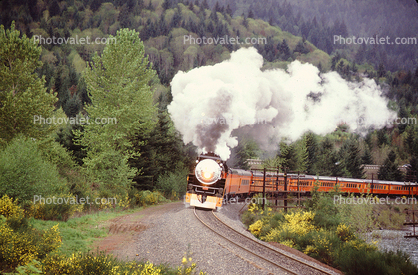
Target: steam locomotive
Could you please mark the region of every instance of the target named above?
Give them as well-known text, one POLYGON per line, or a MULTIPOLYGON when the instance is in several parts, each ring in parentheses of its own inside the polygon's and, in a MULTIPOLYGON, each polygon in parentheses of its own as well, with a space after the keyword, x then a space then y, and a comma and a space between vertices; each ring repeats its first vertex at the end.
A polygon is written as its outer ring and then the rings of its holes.
POLYGON ((344 193, 357 193, 357 194, 369 192, 373 194, 384 196, 414 196, 418 195, 418 185, 402 182, 362 179, 345 178, 277 173, 257 171, 250 171, 239 169, 228 168, 225 162, 218 156, 212 153, 199 155, 195 165, 194 173, 189 174, 187 180, 187 190, 185 198, 185 203, 191 206, 210 209, 215 209, 222 206, 224 199, 231 197, 249 197, 256 193, 261 193, 264 187, 265 192, 284 191, 304 192, 308 194, 316 187, 319 192, 326 192, 332 190, 337 184, 340 191, 344 193))

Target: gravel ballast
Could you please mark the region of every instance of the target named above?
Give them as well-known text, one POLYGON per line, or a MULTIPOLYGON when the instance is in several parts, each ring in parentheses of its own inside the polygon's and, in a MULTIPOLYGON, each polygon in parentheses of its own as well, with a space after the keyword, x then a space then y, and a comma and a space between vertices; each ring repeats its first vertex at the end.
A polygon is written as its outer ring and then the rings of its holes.
MULTIPOLYGON (((265 264, 250 254, 245 253, 234 245, 212 232, 196 219, 193 212, 193 208, 186 208, 182 202, 176 202, 148 208, 142 211, 129 215, 125 220, 134 221, 143 230, 133 232, 128 241, 122 242, 115 248, 109 251, 121 259, 128 259, 147 260, 155 264, 168 263, 172 266, 179 266, 183 257, 188 252, 193 262, 197 263, 197 268, 210 274, 273 274, 265 268, 265 264)), ((239 219, 239 211, 243 206, 238 204, 225 206, 217 212, 217 216, 234 228, 250 236, 239 219)), ((119 219, 115 223, 122 224, 125 219, 119 219)))

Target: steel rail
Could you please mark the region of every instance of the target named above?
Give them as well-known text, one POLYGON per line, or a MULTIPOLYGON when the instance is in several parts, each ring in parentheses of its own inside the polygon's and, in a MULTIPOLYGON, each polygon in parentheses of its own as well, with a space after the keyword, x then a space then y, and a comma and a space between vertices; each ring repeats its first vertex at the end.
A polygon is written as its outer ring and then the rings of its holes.
MULTIPOLYGON (((300 273, 291 270, 276 263, 257 254, 245 247, 237 243, 223 235, 214 229, 199 217, 197 213, 195 207, 194 212, 197 219, 208 228, 213 232, 245 251, 269 263, 274 266, 287 272, 295 275, 299 275, 300 273)), ((252 241, 257 245, 279 254, 293 261, 296 261, 304 265, 326 274, 332 275, 335 273, 329 273, 323 270, 296 259, 269 247, 250 238, 237 231, 226 224, 222 221, 215 215, 212 210, 212 213, 219 222, 226 226, 235 233, 237 233, 242 236, 252 241)))
POLYGON ((234 229, 230 226, 224 222, 215 215, 214 211, 212 211, 212 213, 218 221, 231 230, 240 235, 244 237, 252 242, 262 246, 269 250, 282 255, 286 257, 287 258, 292 259, 292 260, 304 265, 321 272, 329 275, 333 275, 335 273, 331 273, 327 271, 312 265, 304 261, 291 257, 288 255, 278 250, 274 249, 251 238, 234 229))

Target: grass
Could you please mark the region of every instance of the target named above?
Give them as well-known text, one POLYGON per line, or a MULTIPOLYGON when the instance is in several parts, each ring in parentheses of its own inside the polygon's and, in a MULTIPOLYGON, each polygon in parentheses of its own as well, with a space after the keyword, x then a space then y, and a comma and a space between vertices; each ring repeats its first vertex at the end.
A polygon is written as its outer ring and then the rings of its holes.
POLYGON ((36 229, 45 230, 50 228, 58 223, 62 239, 62 245, 60 248, 61 252, 66 255, 70 255, 76 252, 89 252, 93 243, 100 238, 106 237, 108 234, 108 227, 103 225, 108 221, 114 218, 141 211, 143 207, 121 211, 98 212, 91 214, 87 214, 80 217, 71 218, 67 222, 61 221, 49 221, 37 220, 32 218, 30 222, 36 229))

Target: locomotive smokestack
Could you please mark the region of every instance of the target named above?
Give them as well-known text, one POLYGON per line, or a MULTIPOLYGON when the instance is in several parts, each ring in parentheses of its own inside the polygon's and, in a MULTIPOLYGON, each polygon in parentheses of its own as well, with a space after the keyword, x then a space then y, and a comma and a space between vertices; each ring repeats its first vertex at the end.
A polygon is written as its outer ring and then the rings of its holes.
POLYGON ((390 120, 396 118, 396 113, 387 108, 387 102, 381 95, 381 89, 373 80, 365 79, 359 83, 347 82, 335 72, 320 74, 317 68, 311 64, 295 61, 288 65, 287 70, 278 69, 262 71, 263 57, 253 48, 243 48, 232 53, 230 59, 215 65, 196 68, 186 73, 181 71, 176 74, 171 83, 173 100, 168 108, 176 128, 181 132, 185 143, 191 142, 205 152, 213 151, 224 160, 229 158, 231 148, 235 147, 238 143, 233 131, 239 129, 260 141, 266 141, 272 138, 286 137, 290 140, 295 140, 308 131, 320 134, 331 133, 341 121, 345 121, 351 129, 360 132, 369 127, 382 127, 390 120))

